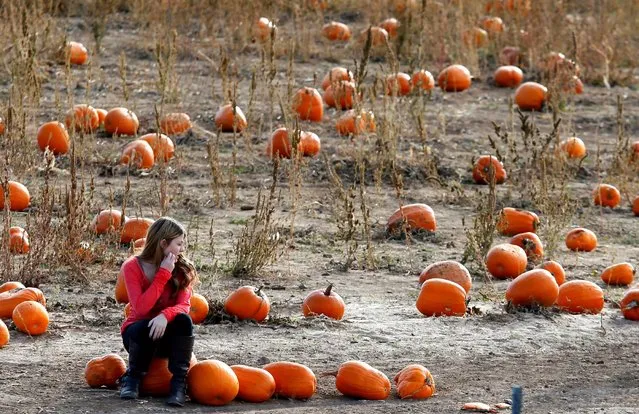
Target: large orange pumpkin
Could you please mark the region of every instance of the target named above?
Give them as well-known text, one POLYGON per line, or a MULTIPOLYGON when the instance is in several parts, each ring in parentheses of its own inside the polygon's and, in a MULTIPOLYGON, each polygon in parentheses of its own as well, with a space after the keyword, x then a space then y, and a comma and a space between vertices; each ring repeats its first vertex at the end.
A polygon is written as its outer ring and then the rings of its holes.
POLYGON ((66 128, 69 129, 73 128, 77 131, 88 133, 97 129, 100 122, 98 112, 91 106, 83 104, 84 105, 76 105, 66 113, 65 122, 66 128))
POLYGON ((526 307, 534 305, 539 305, 545 307, 553 306, 558 296, 559 288, 555 279, 550 272, 543 269, 534 269, 523 273, 513 280, 509 285, 506 291, 506 300, 515 306, 522 306, 526 307))
POLYGON ((104 120, 105 131, 109 134, 114 135, 126 135, 130 136, 135 135, 139 127, 139 122, 136 114, 128 109, 119 107, 109 110, 104 120))
POLYGON ((226 298, 224 305, 225 312, 240 319, 238 320, 252 319, 258 322, 264 321, 268 316, 270 309, 270 302, 267 296, 261 290, 261 288, 257 289, 252 286, 244 286, 237 289, 226 298))
POLYGON ((611 265, 603 270, 600 276, 602 280, 607 284, 612 285, 617 285, 626 286, 632 284, 634 278, 635 270, 633 266, 629 263, 624 262, 611 265))
POLYGON ((390 394, 391 386, 389 379, 384 373, 361 361, 348 361, 341 364, 336 376, 336 387, 339 392, 346 396, 354 398, 369 400, 386 400, 390 394))
POLYGON ((329 40, 334 41, 348 41, 351 36, 351 31, 349 27, 345 24, 340 22, 331 21, 322 27, 322 35, 329 40))
POLYGON ((520 233, 511 238, 510 243, 518 246, 524 249, 529 260, 536 262, 542 259, 544 254, 543 245, 540 239, 535 233, 531 232, 523 232, 525 233, 520 233))
POLYGON ((340 81, 354 81, 353 74, 349 70, 343 67, 334 67, 326 74, 322 81, 321 87, 325 91, 331 84, 336 83, 340 81))
POLYGON ((55 155, 62 155, 67 153, 70 148, 70 139, 66 127, 61 123, 57 121, 51 121, 40 126, 37 132, 37 142, 41 151, 45 151, 47 148, 55 155))
POLYGON ((546 261, 538 266, 538 268, 544 269, 548 271, 552 274, 556 281, 560 287, 565 281, 565 272, 562 266, 558 262, 554 261, 546 261))
POLYGON ((199 324, 203 322, 206 318, 208 314, 209 310, 209 306, 208 302, 204 296, 197 293, 193 293, 190 299, 190 309, 189 314, 194 324, 199 324))
POLYGON ((142 136, 138 139, 148 142, 147 143, 151 146, 154 156, 155 161, 162 159, 166 162, 173 158, 175 150, 175 146, 172 140, 167 136, 163 134, 151 133, 142 136))
POLYGON ((426 399, 431 397, 436 391, 435 382, 429 370, 423 366, 418 364, 410 364, 401 370, 394 378, 398 394, 401 399, 426 399))
POLYGON ((0 349, 7 345, 9 342, 10 338, 10 334, 7 327, 5 323, 0 319, 0 349))
MULTIPOLYGON (((144 395, 159 396, 167 396, 170 392, 170 383, 172 375, 168 367, 168 358, 153 357, 146 374, 142 379, 140 386, 140 393, 144 395)), ((191 368, 198 362, 194 354, 192 354, 190 359, 189 366, 191 368)))
POLYGON ((42 292, 36 288, 28 287, 30 288, 18 288, 0 293, 0 319, 11 318, 14 310, 17 305, 23 302, 30 301, 35 301, 44 305, 46 304, 45 298, 42 292))
POLYGON ((621 195, 618 189, 612 185, 606 184, 599 184, 593 192, 593 200, 595 205, 613 208, 619 205, 621 201, 621 195))
POLYGON ((475 183, 480 184, 488 184, 494 175, 495 184, 501 184, 505 182, 508 176, 506 171, 501 161, 498 160, 495 156, 489 155, 483 155, 478 158, 473 167, 472 176, 475 183))
POLYGON ((304 300, 302 306, 302 310, 305 317, 320 315, 324 315, 330 318, 338 320, 342 319, 345 309, 345 304, 342 298, 332 290, 333 285, 329 283, 329 286, 325 289, 316 290, 308 294, 304 300))
POLYGON ((447 260, 433 263, 426 267, 421 273, 419 277, 419 282, 420 284, 430 279, 436 278, 449 280, 459 285, 468 293, 472 286, 472 280, 469 272, 465 266, 457 261, 447 260))
POLYGON ((11 227, 9 233, 9 249, 10 253, 15 254, 25 254, 29 252, 30 248, 29 237, 27 232, 23 228, 19 227, 11 227))
POLYGON ((17 330, 32 336, 39 336, 46 332, 49 324, 49 316, 45 307, 41 303, 31 300, 19 303, 12 312, 12 319, 17 330))
POLYGON ((436 221, 434 212, 430 206, 420 203, 415 204, 408 204, 395 211, 389 218, 387 224, 387 232, 392 234, 403 231, 405 227, 407 231, 424 230, 433 232, 436 231, 436 221))
POLYGON ((293 109, 302 120, 309 120, 314 122, 318 122, 322 121, 323 115, 323 102, 322 97, 316 89, 307 87, 303 87, 296 92, 293 98, 293 109))
POLYGON ((160 129, 162 133, 170 135, 179 135, 184 133, 191 129, 192 125, 189 114, 183 113, 168 113, 161 118, 159 122, 160 129))
POLYGON ((240 107, 236 105, 234 110, 232 104, 227 104, 220 107, 216 113, 214 120, 217 128, 224 132, 233 132, 234 130, 239 133, 243 131, 247 126, 247 121, 245 116, 240 107))
POLYGON ((9 281, 0 285, 0 293, 6 292, 11 290, 21 288, 19 289, 24 289, 25 287, 21 282, 13 281, 9 281))
POLYGON ((107 233, 112 232, 119 229, 121 224, 122 216, 121 211, 113 209, 106 209, 97 214, 92 221, 91 228, 98 234, 103 234, 107 233))
POLYGON ((534 212, 507 207, 500 210, 499 218, 496 227, 501 234, 508 236, 513 236, 521 233, 530 232, 535 233, 540 223, 539 218, 534 212))
POLYGON ((466 311, 466 292, 460 285, 449 280, 435 278, 427 280, 423 283, 416 304, 417 309, 426 316, 464 316, 466 311))
POLYGON ((594 250, 597 246, 597 238, 594 232, 590 230, 583 228, 575 228, 568 232, 565 241, 566 245, 570 250, 575 251, 582 251, 589 252, 594 250))
POLYGON ((629 320, 638 321, 639 319, 639 288, 632 288, 625 293, 620 303, 620 308, 624 317, 629 320))
POLYGON ((458 64, 454 64, 441 71, 438 77, 438 84, 441 89, 447 92, 460 92, 468 89, 471 85, 472 80, 470 72, 466 67, 458 64))
POLYGON ((137 168, 146 169, 152 168, 155 162, 154 152, 150 144, 146 141, 141 139, 137 139, 126 145, 122 152, 120 160, 120 164, 127 165, 135 165, 137 168))
POLYGON ((523 78, 523 73, 519 67, 513 66, 501 66, 495 71, 494 76, 494 80, 496 85, 500 87, 504 87, 513 88, 517 86, 522 82, 523 78))
POLYGON ((154 222, 154 220, 147 218, 142 218, 136 217, 134 218, 127 218, 122 229, 120 240, 121 243, 129 243, 132 241, 137 240, 141 238, 145 238, 148 230, 154 222))
POLYGON ((92 388, 96 388, 104 386, 108 388, 116 388, 118 380, 126 372, 126 363, 119 355, 112 353, 99 357, 93 358, 86 364, 85 371, 85 378, 88 385, 92 388))
POLYGON ((316 377, 312 370, 306 366, 298 363, 284 361, 280 361, 267 364, 262 368, 271 374, 275 381, 275 395, 285 398, 304 400, 311 398, 315 393, 317 385, 316 377))
POLYGON ((241 400, 253 403, 260 403, 269 400, 274 394, 276 387, 275 379, 269 372, 263 369, 242 365, 232 365, 231 368, 236 375, 239 383, 239 390, 237 396, 241 400))
POLYGON ((487 269, 492 276, 498 279, 516 278, 525 271, 527 263, 527 258, 526 253, 521 247, 511 244, 498 244, 490 249, 487 254, 485 262, 487 269))
MULTIPOLYGON (((29 207, 30 201, 30 194, 26 186, 22 184, 15 181, 8 181, 9 193, 9 209, 12 211, 23 211, 29 207)), ((3 210, 5 206, 5 194, 4 187, 0 183, 0 210, 3 210)))
POLYGON ((523 111, 540 111, 546 99, 548 91, 545 86, 535 82, 525 82, 519 86, 515 92, 515 104, 523 111))
POLYGON ((573 313, 585 313, 598 314, 604 308, 604 295, 602 289, 592 282, 583 280, 573 280, 563 284, 560 286, 556 304, 560 309, 573 313))

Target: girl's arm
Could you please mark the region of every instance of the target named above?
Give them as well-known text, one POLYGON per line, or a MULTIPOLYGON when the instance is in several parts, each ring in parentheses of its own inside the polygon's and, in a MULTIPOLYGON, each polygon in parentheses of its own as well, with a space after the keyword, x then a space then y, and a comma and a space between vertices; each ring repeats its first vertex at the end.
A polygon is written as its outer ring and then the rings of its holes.
POLYGON ((171 276, 171 272, 161 266, 156 273, 153 281, 147 290, 142 293, 142 284, 145 276, 136 262, 138 258, 133 258, 132 260, 123 264, 122 269, 129 298, 129 301, 136 315, 147 315, 155 305, 162 293, 165 285, 171 276))
POLYGON ((188 314, 190 311, 190 300, 192 293, 191 287, 186 288, 177 292, 176 300, 176 304, 174 306, 168 307, 160 312, 167 318, 167 322, 171 322, 178 314, 183 313, 188 314))

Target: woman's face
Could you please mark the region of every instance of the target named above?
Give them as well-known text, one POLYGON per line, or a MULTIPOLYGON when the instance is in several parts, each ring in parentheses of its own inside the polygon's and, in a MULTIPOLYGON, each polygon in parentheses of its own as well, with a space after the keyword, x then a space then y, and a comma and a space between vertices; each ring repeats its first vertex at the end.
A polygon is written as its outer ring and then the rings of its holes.
POLYGON ((164 253, 165 257, 168 253, 172 253, 176 256, 182 253, 186 250, 186 241, 184 235, 182 235, 172 240, 165 248, 164 246, 164 253))

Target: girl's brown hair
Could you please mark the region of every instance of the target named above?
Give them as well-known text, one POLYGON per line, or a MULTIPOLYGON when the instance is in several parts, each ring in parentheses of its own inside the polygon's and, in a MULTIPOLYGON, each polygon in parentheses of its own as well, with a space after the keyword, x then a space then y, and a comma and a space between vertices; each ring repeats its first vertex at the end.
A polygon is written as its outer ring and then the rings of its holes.
MULTIPOLYGON (((163 239, 167 245, 180 236, 186 236, 186 232, 182 224, 175 220, 169 217, 161 217, 154 222, 150 227, 146 236, 146 242, 143 251, 138 257, 139 259, 152 264, 159 268, 164 257, 164 248, 160 245, 163 239)), ((179 254, 172 273, 171 283, 172 282, 175 294, 180 290, 186 289, 192 284, 197 283, 197 274, 194 265, 186 258, 179 254)))

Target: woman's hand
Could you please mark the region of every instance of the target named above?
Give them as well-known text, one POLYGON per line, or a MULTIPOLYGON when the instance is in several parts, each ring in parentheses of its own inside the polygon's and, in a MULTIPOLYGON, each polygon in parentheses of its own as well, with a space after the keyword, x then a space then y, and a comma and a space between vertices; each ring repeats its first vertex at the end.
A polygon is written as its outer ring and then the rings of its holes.
POLYGON ((166 328, 168 322, 164 314, 160 313, 160 314, 151 320, 148 325, 150 329, 149 337, 154 341, 160 339, 164 335, 166 328))
POLYGON ((164 258, 161 263, 160 267, 164 268, 170 272, 174 271, 175 263, 177 261, 177 257, 176 255, 172 253, 168 253, 164 258))

